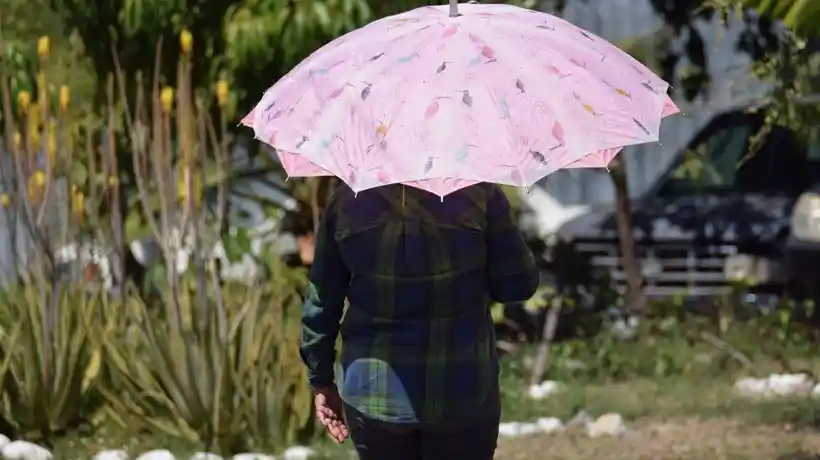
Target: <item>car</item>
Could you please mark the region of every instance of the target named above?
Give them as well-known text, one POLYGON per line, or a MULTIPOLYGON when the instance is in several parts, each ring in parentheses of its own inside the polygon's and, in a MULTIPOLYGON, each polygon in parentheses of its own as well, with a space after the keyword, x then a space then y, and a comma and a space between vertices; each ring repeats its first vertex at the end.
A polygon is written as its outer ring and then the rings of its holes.
MULTIPOLYGON (((817 279, 799 273, 804 266, 818 268, 820 249, 820 154, 793 131, 781 126, 765 127, 764 113, 741 109, 718 115, 699 131, 648 191, 632 202, 635 243, 646 294, 650 299, 675 296, 694 301, 709 299, 741 290, 747 301, 762 304, 775 302, 790 289, 798 277, 809 285, 817 279)), ((564 224, 558 231, 558 242, 552 251, 552 270, 559 282, 572 290, 608 287, 618 294, 626 291, 626 276, 620 256, 619 242, 613 205, 594 208, 564 224)))
POLYGON ((786 269, 790 281, 791 295, 796 298, 812 300, 816 305, 820 300, 820 184, 816 184, 802 194, 799 198, 792 214, 790 233, 786 243, 785 253, 786 269))

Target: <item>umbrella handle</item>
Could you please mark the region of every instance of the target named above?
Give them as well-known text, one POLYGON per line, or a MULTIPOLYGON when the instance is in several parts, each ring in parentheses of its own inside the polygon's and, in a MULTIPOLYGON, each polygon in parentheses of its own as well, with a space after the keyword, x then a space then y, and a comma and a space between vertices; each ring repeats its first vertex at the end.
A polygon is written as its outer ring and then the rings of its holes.
POLYGON ((458 9, 458 0, 449 0, 450 11, 449 16, 451 17, 455 17, 459 16, 458 9))

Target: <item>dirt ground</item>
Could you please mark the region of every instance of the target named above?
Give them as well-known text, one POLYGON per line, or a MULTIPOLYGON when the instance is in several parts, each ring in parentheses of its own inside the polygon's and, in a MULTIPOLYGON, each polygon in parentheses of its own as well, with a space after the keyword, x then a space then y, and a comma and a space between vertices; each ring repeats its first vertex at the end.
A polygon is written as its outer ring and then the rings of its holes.
POLYGON ((608 459, 617 460, 805 460, 820 460, 820 432, 807 430, 796 430, 789 426, 755 425, 723 418, 703 419, 690 418, 672 421, 656 421, 650 420, 633 422, 630 427, 634 431, 634 435, 622 439, 610 438, 591 439, 581 432, 526 437, 503 440, 500 444, 496 460, 594 460, 608 459))

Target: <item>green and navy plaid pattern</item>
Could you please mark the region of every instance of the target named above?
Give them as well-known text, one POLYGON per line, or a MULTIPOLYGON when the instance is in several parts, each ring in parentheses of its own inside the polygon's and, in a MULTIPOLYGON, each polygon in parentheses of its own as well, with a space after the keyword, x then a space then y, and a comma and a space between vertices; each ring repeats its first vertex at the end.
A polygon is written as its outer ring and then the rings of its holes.
POLYGON ((538 276, 533 257, 522 239, 503 191, 495 185, 477 184, 449 195, 443 200, 422 190, 396 185, 360 192, 356 197, 348 187, 339 188, 324 214, 316 239, 316 253, 310 276, 310 286, 303 312, 301 355, 309 370, 310 383, 315 387, 334 383, 335 343, 340 331, 342 338, 342 377, 338 385, 346 403, 374 419, 403 423, 434 423, 462 421, 476 417, 498 402, 498 367, 493 324, 489 309, 491 300, 507 303, 527 300, 537 288, 538 276), (343 317, 345 297, 349 305, 343 317))

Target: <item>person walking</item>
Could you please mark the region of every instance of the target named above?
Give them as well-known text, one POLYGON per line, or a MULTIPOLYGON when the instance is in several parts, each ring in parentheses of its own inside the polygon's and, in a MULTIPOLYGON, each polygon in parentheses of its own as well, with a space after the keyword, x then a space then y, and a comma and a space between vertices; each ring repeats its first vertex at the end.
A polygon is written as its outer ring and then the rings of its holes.
POLYGON ((533 257, 520 234, 504 192, 496 185, 481 183, 451 193, 444 199, 425 191, 398 184, 355 193, 345 185, 339 187, 327 205, 316 236, 316 251, 302 317, 301 353, 314 392, 317 418, 339 444, 351 436, 360 460, 492 460, 496 448, 500 418, 499 364, 489 303, 524 302, 536 292, 539 275, 533 257), (336 342, 342 333, 341 376, 336 380, 336 342))

